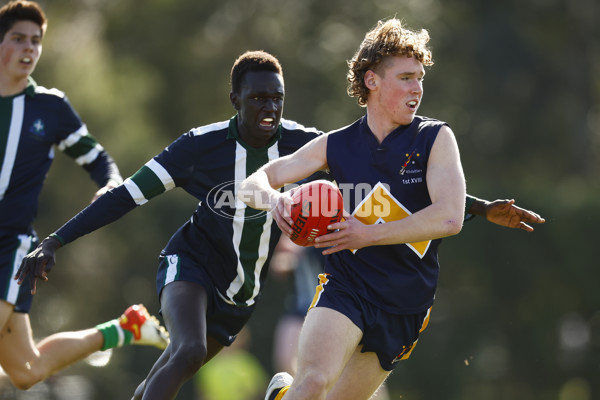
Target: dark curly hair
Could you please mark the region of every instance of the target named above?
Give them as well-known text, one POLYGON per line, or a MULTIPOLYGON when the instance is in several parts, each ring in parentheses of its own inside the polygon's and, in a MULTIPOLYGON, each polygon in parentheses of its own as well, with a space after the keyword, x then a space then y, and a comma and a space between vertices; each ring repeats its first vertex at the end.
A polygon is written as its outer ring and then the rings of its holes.
POLYGON ((348 63, 349 69, 347 76, 348 85, 347 92, 352 97, 356 97, 359 105, 364 107, 367 103, 369 91, 364 82, 364 76, 368 70, 376 70, 386 56, 403 56, 414 57, 424 65, 429 66, 433 65, 431 50, 426 46, 430 38, 427 30, 413 31, 402 26, 402 22, 395 18, 380 20, 366 35, 358 50, 348 63))
POLYGON ((35 1, 19 0, 13 0, 0 8, 0 41, 3 41, 6 33, 13 27, 16 22, 25 20, 34 22, 41 27, 41 36, 43 37, 47 27, 47 19, 41 7, 35 1))
POLYGON ((233 93, 239 93, 241 88, 241 82, 244 74, 250 71, 265 71, 274 72, 283 75, 282 67, 276 57, 264 51, 260 50, 258 51, 248 51, 239 56, 234 63, 231 72, 230 79, 231 89, 233 93))

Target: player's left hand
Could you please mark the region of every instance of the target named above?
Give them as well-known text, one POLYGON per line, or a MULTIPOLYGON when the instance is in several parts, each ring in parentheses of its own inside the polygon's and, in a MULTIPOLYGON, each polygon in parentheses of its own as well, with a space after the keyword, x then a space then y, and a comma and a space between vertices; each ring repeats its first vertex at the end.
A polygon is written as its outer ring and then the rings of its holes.
POLYGON ((47 237, 30 253, 24 257, 14 279, 17 280, 20 286, 26 278, 29 279, 31 294, 36 294, 36 285, 37 279, 44 281, 48 280, 47 274, 50 272, 56 261, 55 255, 56 251, 62 244, 56 239, 52 237, 47 237))
POLYGON ((335 231, 315 238, 315 248, 327 248, 322 252, 323 256, 347 249, 355 250, 369 245, 369 237, 368 226, 358 220, 345 211, 341 222, 336 223, 329 225, 328 229, 335 231))
POLYGON ((515 205, 515 199, 509 200, 496 200, 485 205, 485 215, 487 220, 498 225, 510 228, 522 229, 528 232, 534 231, 534 228, 527 223, 535 223, 540 224, 545 222, 545 219, 536 213, 532 211, 521 208, 515 205))

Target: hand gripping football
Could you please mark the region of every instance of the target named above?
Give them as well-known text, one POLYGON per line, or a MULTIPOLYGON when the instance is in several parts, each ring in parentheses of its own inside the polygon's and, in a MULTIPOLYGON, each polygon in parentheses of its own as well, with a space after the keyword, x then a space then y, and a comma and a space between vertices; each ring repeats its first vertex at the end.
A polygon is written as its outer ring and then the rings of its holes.
POLYGON ((343 210, 343 200, 340 190, 332 183, 325 180, 318 180, 301 185, 292 196, 294 203, 291 209, 291 217, 293 221, 291 240, 296 244, 302 246, 310 246, 314 244, 314 239, 329 232, 327 226, 333 223, 339 222, 342 218, 343 210))

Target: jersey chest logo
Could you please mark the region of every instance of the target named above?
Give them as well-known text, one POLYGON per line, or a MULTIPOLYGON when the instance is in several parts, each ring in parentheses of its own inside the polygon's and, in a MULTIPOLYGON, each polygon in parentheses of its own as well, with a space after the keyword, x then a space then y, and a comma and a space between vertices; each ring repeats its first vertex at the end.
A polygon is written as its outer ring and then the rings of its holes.
MULTIPOLYGON (((381 182, 378 182, 373 189, 369 192, 358 206, 357 206, 352 215, 364 224, 377 224, 400 220, 412 214, 401 202, 397 200, 381 182)), ((431 244, 431 240, 405 244, 420 258, 423 258, 431 244)))
POLYGON ((29 129, 29 133, 30 132, 36 136, 43 137, 45 134, 45 129, 44 124, 42 120, 38 118, 34 121, 29 129))

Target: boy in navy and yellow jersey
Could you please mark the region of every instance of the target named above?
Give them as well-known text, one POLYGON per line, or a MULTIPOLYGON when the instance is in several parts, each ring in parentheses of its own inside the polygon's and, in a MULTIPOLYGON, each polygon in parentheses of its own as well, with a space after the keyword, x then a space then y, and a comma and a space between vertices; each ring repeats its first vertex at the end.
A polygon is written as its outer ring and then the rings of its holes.
MULTIPOLYGON (((291 156, 271 162, 242 182, 238 197, 253 208, 270 212, 275 222, 288 237, 292 233, 290 213, 293 191, 281 193, 279 188, 288 182, 296 182, 318 171, 327 170, 339 186, 344 198, 345 220, 330 226, 333 232, 316 239, 315 247, 322 249, 326 258, 324 270, 298 340, 297 369, 294 379, 287 373, 276 373, 267 389, 265 400, 324 399, 349 400, 370 399, 400 360, 407 359, 428 322, 438 278, 438 247, 442 238, 460 233, 465 213, 465 182, 454 133, 445 122, 416 115, 423 96, 424 67, 432 64, 427 31, 412 31, 404 28, 399 20, 393 18, 378 23, 367 35, 349 65, 349 94, 358 98, 358 103, 367 109, 366 115, 350 125, 317 138, 291 156)), ((508 218, 501 224, 528 229, 527 224, 508 218)), ((534 212, 532 222, 544 222, 534 212)))
POLYGON ((33 1, 13 1, 0 8, 0 293, 0 365, 5 373, 18 388, 26 389, 50 375, 96 351, 128 343, 149 344, 166 347, 167 335, 161 331, 157 320, 150 316, 143 306, 131 306, 120 319, 84 331, 60 333, 51 336, 34 345, 28 313, 32 302, 32 294, 27 286, 19 286, 13 278, 24 256, 39 243, 32 225, 37 213, 39 196, 57 148, 70 157, 89 174, 91 179, 100 187, 95 197, 120 184, 122 180, 118 168, 107 152, 89 133, 62 91, 41 87, 30 77, 41 55, 43 37, 47 24, 43 10, 33 1), (139 327, 143 337, 136 333, 139 327))
POLYGON ((163 317, 170 333, 171 342, 134 393, 134 398, 174 398, 183 383, 225 346, 230 345, 250 317, 260 296, 266 276, 268 264, 281 233, 270 214, 252 209, 236 199, 239 183, 263 165, 282 156, 290 155, 310 141, 321 136, 319 131, 282 118, 285 91, 282 68, 276 58, 263 51, 243 53, 234 63, 231 73, 230 101, 237 113, 232 119, 194 128, 181 136, 143 166, 120 186, 109 191, 47 238, 29 255, 25 257, 17 275, 19 280, 34 291, 37 279, 47 280, 47 274, 54 265, 56 249, 114 221, 160 194, 177 187, 182 188, 200 203, 188 221, 175 232, 161 253, 156 283, 163 317))

